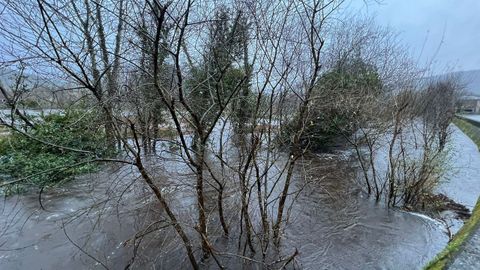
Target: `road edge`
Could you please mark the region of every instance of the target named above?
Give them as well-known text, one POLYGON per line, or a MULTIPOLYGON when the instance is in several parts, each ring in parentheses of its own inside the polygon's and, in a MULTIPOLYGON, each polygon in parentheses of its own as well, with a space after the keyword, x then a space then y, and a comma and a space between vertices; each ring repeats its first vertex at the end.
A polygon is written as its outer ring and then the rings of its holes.
MULTIPOLYGON (((446 269, 455 258, 457 254, 462 251, 464 245, 471 236, 473 232, 480 228, 480 198, 479 198, 473 210, 471 216, 442 251, 431 261, 423 268, 426 270, 441 270, 446 269)), ((478 126, 467 119, 459 117, 456 117, 453 122, 461 131, 465 134, 480 148, 480 123, 477 122, 478 126)))

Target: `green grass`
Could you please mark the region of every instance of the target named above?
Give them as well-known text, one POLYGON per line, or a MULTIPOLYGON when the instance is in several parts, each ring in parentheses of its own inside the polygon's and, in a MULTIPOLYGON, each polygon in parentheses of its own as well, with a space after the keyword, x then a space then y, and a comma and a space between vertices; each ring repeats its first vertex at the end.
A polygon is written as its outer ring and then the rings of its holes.
POLYGON ((464 120, 460 118, 456 117, 453 122, 454 124, 462 130, 462 132, 466 134, 477 146, 478 147, 480 147, 480 128, 479 128, 464 120))
MULTIPOLYGON (((472 215, 469 219, 459 231, 455 234, 453 238, 448 244, 425 268, 427 270, 438 270, 445 269, 448 265, 455 257, 461 249, 463 245, 469 238, 472 232, 479 226, 480 222, 480 198, 472 212, 472 215)), ((480 147, 480 128, 474 126, 466 121, 459 118, 455 118, 454 123, 459 128, 468 136, 473 140, 478 147, 480 147)))

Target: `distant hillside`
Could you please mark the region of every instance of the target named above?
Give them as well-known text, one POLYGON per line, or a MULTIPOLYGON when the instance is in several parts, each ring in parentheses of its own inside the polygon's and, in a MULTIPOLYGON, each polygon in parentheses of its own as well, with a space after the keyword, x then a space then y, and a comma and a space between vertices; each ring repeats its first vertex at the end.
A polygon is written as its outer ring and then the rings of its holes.
POLYGON ((16 74, 16 73, 14 70, 5 68, 0 68, 0 81, 3 85, 7 87, 13 84, 14 82, 14 78, 16 74))
POLYGON ((444 77, 452 76, 453 75, 454 77, 459 79, 461 83, 465 88, 466 94, 472 94, 470 95, 480 96, 480 70, 472 70, 468 71, 462 71, 449 73, 442 75, 435 76, 427 78, 425 79, 438 79, 444 77))
MULTIPOLYGON (((55 108, 63 106, 74 102, 89 92, 87 90, 80 88, 75 88, 76 85, 70 85, 59 80, 53 81, 43 79, 35 75, 25 73, 24 75, 26 78, 24 83, 30 91, 23 94, 22 99, 25 104, 30 107, 55 108), (66 91, 62 89, 74 88, 66 91)), ((15 85, 16 78, 19 74, 19 71, 9 68, 0 68, 0 82, 7 90, 15 85)))
MULTIPOLYGON (((6 88, 11 87, 14 85, 18 75, 20 74, 20 71, 10 68, 6 67, 2 67, 4 68, 0 68, 0 81, 6 88)), ((30 74, 29 72, 25 71, 23 75, 25 78, 24 84, 25 82, 28 86, 47 87, 54 87, 53 83, 49 83, 41 79, 41 78, 34 74, 30 74)))

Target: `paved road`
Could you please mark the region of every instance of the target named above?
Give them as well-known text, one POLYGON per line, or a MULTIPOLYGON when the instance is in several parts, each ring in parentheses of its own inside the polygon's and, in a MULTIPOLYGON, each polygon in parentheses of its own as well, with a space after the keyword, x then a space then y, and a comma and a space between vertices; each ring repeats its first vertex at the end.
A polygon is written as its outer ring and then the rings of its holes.
MULTIPOLYGON (((478 224, 476 229, 467 241, 463 245, 462 250, 455 258, 448 268, 451 270, 480 270, 480 224, 478 224)), ((480 173, 480 163, 471 162, 480 158, 478 154, 478 149, 467 151, 462 151, 463 160, 466 156, 467 158, 465 166, 462 170, 462 172, 469 171, 468 175, 472 177, 472 179, 477 179, 472 183, 478 187, 479 185, 478 180, 478 176, 480 173)), ((476 203, 479 193, 477 190, 473 193, 475 197, 468 197, 468 201, 462 201, 466 206, 472 210, 476 203)), ((467 115, 463 117, 480 123, 480 115, 467 115)), ((466 141, 470 141, 466 135, 462 133, 459 138, 463 137, 466 141)), ((463 185, 456 185, 463 190, 470 188, 463 185)), ((458 149, 468 149, 467 147, 461 147, 458 149)), ((453 130, 458 131, 457 126, 453 130)), ((463 199, 465 194, 461 194, 463 199)), ((453 195, 457 195, 454 191, 453 195)), ((447 188, 448 191, 451 188, 447 188)))
POLYGON ((453 262, 448 269, 453 270, 480 270, 480 226, 477 226, 476 230, 473 234, 471 238, 465 243, 463 249, 460 254, 459 253, 453 262))

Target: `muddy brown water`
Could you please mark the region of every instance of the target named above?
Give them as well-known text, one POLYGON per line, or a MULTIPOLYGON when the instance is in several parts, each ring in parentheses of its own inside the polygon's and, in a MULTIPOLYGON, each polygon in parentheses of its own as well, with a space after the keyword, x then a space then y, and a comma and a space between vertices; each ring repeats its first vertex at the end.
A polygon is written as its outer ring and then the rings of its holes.
MULTIPOLYGON (((0 206, 1 213, 0 234, 0 269, 124 269, 134 254, 134 234, 140 232, 147 234, 137 251, 137 256, 132 268, 141 269, 188 269, 189 265, 180 242, 161 214, 161 209, 131 166, 118 167, 107 167, 101 172, 82 176, 60 188, 51 189, 41 194, 44 210, 40 207, 38 194, 19 195, 4 198, 0 206)), ((295 266, 302 269, 419 269, 434 256, 448 241, 441 224, 423 216, 387 208, 373 202, 353 184, 352 173, 355 169, 344 161, 341 154, 312 157, 304 168, 302 177, 295 178, 292 189, 303 189, 290 211, 291 217, 286 229, 280 253, 286 256, 298 250, 295 266)), ((170 179, 160 184, 169 195, 169 201, 179 209, 185 227, 192 234, 195 221, 195 202, 188 181, 170 179)), ((244 266, 236 260, 225 259, 223 263, 233 269, 262 269, 259 265, 251 264, 244 266)), ((202 266, 207 269, 217 269, 213 263, 207 261, 202 266)), ((235 219, 234 210, 227 209, 227 215, 235 219)))

